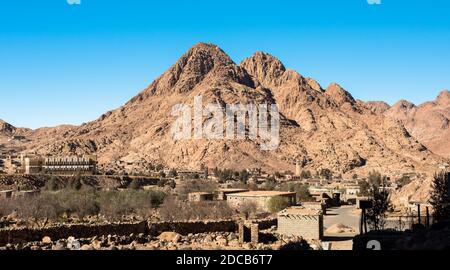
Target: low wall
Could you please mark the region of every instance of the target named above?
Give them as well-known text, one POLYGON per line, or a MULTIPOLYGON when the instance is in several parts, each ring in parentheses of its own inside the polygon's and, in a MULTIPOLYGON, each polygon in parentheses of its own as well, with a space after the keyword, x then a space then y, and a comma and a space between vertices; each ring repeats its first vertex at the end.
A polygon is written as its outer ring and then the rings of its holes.
POLYGON ((8 229, 0 230, 0 245, 4 245, 10 243, 14 244, 19 243, 24 243, 28 242, 41 241, 43 237, 47 236, 54 240, 61 239, 65 239, 72 236, 76 238, 87 238, 99 235, 126 235, 143 233, 147 233, 147 225, 145 221, 140 223, 105 224, 103 225, 89 225, 79 224, 73 225, 52 227, 41 229, 30 229, 26 228, 20 229, 8 229))
MULTIPOLYGON (((53 240, 66 239, 71 236, 77 238, 90 238, 95 236, 108 235, 127 235, 144 233, 155 237, 160 235, 163 232, 169 231, 178 233, 183 235, 213 232, 236 232, 238 228, 237 222, 232 220, 226 221, 208 221, 186 222, 167 222, 149 223, 145 222, 96 225, 76 224, 77 225, 58 226, 41 229, 0 229, 0 245, 23 243, 30 242, 41 241, 43 237, 48 236, 53 240)), ((277 219, 264 220, 256 221, 262 230, 271 228, 277 224, 277 219)))
POLYGON ((194 234, 212 232, 232 232, 237 231, 237 223, 232 220, 227 221, 218 221, 204 222, 200 221, 196 222, 172 222, 150 223, 148 225, 148 234, 153 236, 157 236, 164 232, 170 231, 178 233, 182 235, 194 234))

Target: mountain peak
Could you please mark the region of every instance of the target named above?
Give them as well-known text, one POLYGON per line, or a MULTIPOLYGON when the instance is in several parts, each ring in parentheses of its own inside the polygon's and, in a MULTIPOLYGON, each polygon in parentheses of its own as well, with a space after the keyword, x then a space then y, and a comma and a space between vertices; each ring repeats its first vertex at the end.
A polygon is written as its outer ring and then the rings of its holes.
POLYGON ((343 88, 343 87, 336 83, 331 83, 327 88, 325 93, 333 99, 340 105, 344 104, 345 103, 349 103, 353 104, 356 103, 356 102, 352 95, 343 88))
POLYGON ((12 134, 16 129, 17 128, 12 125, 6 122, 1 119, 0 120, 0 133, 8 134, 12 134))
POLYGON ((259 51, 242 61, 240 65, 242 67, 251 75, 257 79, 264 86, 268 87, 273 85, 277 78, 278 78, 286 72, 286 69, 282 62, 277 58, 267 53, 259 51))
POLYGON ((450 91, 448 90, 443 90, 438 96, 436 100, 436 103, 440 105, 449 105, 450 103, 450 91))
POLYGON ((370 110, 374 113, 378 115, 382 115, 383 114, 391 108, 391 106, 387 103, 383 101, 367 101, 369 102, 365 102, 364 105, 366 108, 370 110))
POLYGON ((230 57, 221 49, 216 45, 208 43, 198 43, 192 47, 171 67, 160 77, 156 80, 142 93, 133 99, 132 102, 153 94, 168 93, 183 93, 188 92, 195 88, 198 84, 209 78, 211 82, 217 82, 231 80, 249 86, 253 86, 253 82, 246 72, 234 63, 230 57))
POLYGON ((198 57, 199 57, 204 60, 206 58, 211 58, 221 63, 226 65, 230 64, 234 64, 230 57, 218 46, 214 44, 210 43, 205 43, 201 42, 196 44, 187 51, 184 56, 190 58, 190 60, 194 59, 198 57))
POLYGON ((391 107, 395 110, 409 110, 415 107, 416 107, 416 105, 406 100, 402 99, 403 100, 400 100, 391 107))

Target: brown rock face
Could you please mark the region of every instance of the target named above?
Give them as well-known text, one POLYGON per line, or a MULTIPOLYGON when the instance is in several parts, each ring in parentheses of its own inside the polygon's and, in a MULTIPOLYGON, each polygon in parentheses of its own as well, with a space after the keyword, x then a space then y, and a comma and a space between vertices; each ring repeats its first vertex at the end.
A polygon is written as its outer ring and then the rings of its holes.
POLYGON ((8 136, 13 134, 16 130, 16 128, 10 124, 0 119, 0 135, 6 135, 8 136))
POLYGON ((381 101, 371 101, 363 104, 363 106, 364 106, 375 114, 380 115, 384 114, 387 111, 391 108, 391 106, 385 102, 381 101))
POLYGON ((450 92, 446 90, 441 92, 435 101, 425 103, 419 106, 416 106, 409 102, 405 101, 400 101, 385 113, 387 117, 400 121, 407 129, 412 136, 416 138, 429 149, 433 152, 443 157, 450 158, 450 92))
POLYGON ((285 68, 281 61, 270 55, 259 52, 237 65, 216 45, 200 43, 193 47, 160 77, 147 88, 122 107, 102 115, 99 119, 78 127, 65 126, 52 129, 41 129, 34 132, 28 137, 32 140, 24 145, 29 149, 43 154, 86 153, 98 154, 100 165, 106 168, 123 169, 116 166, 117 161, 136 164, 161 163, 173 168, 198 169, 202 166, 241 169, 262 168, 268 171, 294 170, 296 161, 300 160, 304 169, 313 170, 328 168, 335 172, 363 174, 374 169, 389 172, 433 171, 442 160, 430 152, 412 137, 402 124, 389 118, 374 113, 361 102, 356 102, 350 94, 337 84, 331 85, 326 91, 315 81, 285 68), (201 96, 204 104, 277 104, 281 114, 280 147, 274 151, 262 151, 260 142, 247 139, 242 140, 218 140, 194 139, 175 141, 171 134, 171 127, 176 118, 171 115, 173 106, 177 104, 192 105, 195 96, 201 96))

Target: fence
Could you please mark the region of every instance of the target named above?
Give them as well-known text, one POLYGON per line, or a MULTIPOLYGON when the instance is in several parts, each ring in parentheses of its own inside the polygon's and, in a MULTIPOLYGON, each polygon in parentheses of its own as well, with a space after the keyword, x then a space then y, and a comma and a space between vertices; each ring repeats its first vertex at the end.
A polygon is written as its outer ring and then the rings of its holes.
POLYGON ((432 216, 423 216, 413 215, 410 215, 406 216, 401 216, 389 217, 385 220, 383 225, 381 229, 384 229, 398 231, 404 231, 413 229, 414 224, 415 225, 421 224, 426 228, 434 224, 434 220, 432 216))

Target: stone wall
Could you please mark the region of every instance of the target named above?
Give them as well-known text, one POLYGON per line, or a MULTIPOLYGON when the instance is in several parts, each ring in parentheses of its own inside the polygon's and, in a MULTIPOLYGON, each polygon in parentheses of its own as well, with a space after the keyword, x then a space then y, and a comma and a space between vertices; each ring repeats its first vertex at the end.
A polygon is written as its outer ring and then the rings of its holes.
MULTIPOLYGON (((237 222, 232 220, 225 221, 207 221, 185 222, 167 222, 149 223, 145 222, 135 223, 106 224, 102 225, 90 225, 82 224, 63 226, 58 226, 41 229, 0 229, 0 245, 12 244, 39 241, 44 237, 48 235, 52 240, 65 239, 72 236, 76 238, 87 238, 104 235, 119 235, 123 236, 133 234, 147 234, 155 237, 160 235, 163 232, 175 232, 183 235, 214 232, 236 232, 238 228, 237 222)), ((260 229, 268 229, 277 224, 277 219, 268 219, 254 222, 258 224, 260 229)))
POLYGON ((157 236, 164 232, 170 231, 171 232, 175 232, 183 235, 203 233, 212 232, 233 232, 237 231, 237 225, 235 221, 231 220, 227 221, 214 221, 182 222, 171 222, 149 223, 148 226, 148 233, 153 236, 157 236))
POLYGON ((53 239, 65 239, 72 236, 76 238, 87 238, 102 235, 126 235, 143 233, 147 233, 147 225, 145 221, 140 223, 127 223, 115 224, 93 225, 78 224, 74 225, 52 227, 41 229, 30 229, 26 228, 20 229, 8 229, 0 230, 0 245, 4 245, 8 243, 14 244, 19 243, 24 243, 28 242, 41 241, 43 237, 47 236, 53 239))

